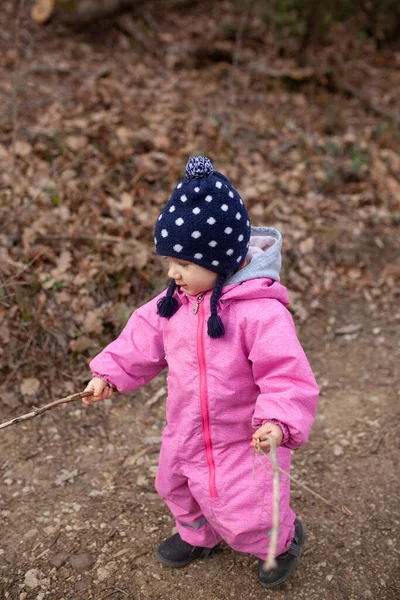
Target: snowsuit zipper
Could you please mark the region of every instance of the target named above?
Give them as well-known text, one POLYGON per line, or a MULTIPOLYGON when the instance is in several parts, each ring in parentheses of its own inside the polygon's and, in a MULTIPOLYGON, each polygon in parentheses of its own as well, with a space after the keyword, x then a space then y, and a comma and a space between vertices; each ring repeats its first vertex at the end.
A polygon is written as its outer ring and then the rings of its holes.
POLYGON ((209 476, 209 487, 210 495, 213 499, 218 497, 215 478, 215 465, 212 448, 212 444, 210 428, 208 404, 208 393, 206 373, 206 366, 204 342, 204 307, 201 303, 204 297, 204 294, 198 297, 197 302, 192 311, 196 315, 198 311, 197 338, 197 350, 200 378, 200 404, 202 420, 203 437, 205 446, 205 450, 209 476))

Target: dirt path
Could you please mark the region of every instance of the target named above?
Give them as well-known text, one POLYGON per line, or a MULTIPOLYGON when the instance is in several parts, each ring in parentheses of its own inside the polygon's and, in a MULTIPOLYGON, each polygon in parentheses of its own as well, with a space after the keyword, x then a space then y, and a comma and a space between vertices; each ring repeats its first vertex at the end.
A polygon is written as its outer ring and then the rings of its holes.
POLYGON ((283 589, 268 593, 259 587, 255 575, 256 561, 250 556, 237 554, 225 546, 221 554, 208 562, 193 564, 185 570, 166 570, 154 559, 153 549, 171 530, 174 522, 152 489, 164 416, 163 377, 135 394, 86 410, 77 405, 62 407, 27 425, 14 426, 2 432, 0 505, 2 524, 0 548, 0 588, 4 599, 97 599, 183 599, 276 598, 355 600, 368 599, 393 600, 397 598, 399 549, 398 544, 399 520, 396 484, 398 403, 399 382, 396 376, 400 314, 371 319, 359 304, 338 306, 303 326, 300 335, 323 389, 318 414, 309 445, 295 453, 293 474, 336 505, 345 504, 354 514, 350 518, 332 511, 305 492, 293 486, 293 507, 308 526, 308 543, 297 573, 283 589), (354 333, 339 333, 344 326, 353 326, 354 333))
MULTIPOLYGON (((151 44, 150 50, 115 23, 73 32, 57 25, 39 29, 29 19, 28 3, 22 20, 16 181, 11 176, 12 111, 9 106, 15 80, 16 56, 14 48, 15 2, 3 0, 5 24, 0 36, 0 94, 6 109, 0 113, 0 157, 6 167, 0 170, 0 320, 1 422, 26 411, 29 403, 43 404, 81 388, 88 376, 86 362, 119 331, 131 309, 160 287, 165 278, 151 251, 154 221, 189 155, 201 151, 217 157, 245 198, 254 225, 271 224, 284 234, 284 281, 289 286, 297 320, 306 319, 298 331, 323 391, 309 445, 293 454, 293 474, 335 504, 347 506, 353 514, 336 513, 293 485, 293 507, 309 529, 307 545, 298 570, 284 589, 268 593, 257 584, 255 558, 235 553, 228 548, 207 563, 194 563, 184 570, 164 570, 154 559, 154 548, 170 533, 174 523, 153 488, 164 418, 165 382, 161 376, 145 389, 86 410, 79 404, 65 406, 0 432, 0 600, 208 600, 286 598, 293 600, 396 600, 399 596, 398 429, 400 312, 398 306, 399 130, 364 107, 353 95, 334 94, 325 86, 276 81, 250 69, 255 61, 280 70, 293 67, 293 59, 280 57, 261 19, 254 13, 245 28, 241 58, 235 65, 236 33, 244 25, 237 3, 177 3, 166 12, 153 0, 140 3, 133 17, 151 44), (24 396, 21 387, 33 377, 47 397, 24 396), (139 240, 141 251, 132 253, 131 239, 139 240)), ((378 53, 339 24, 331 47, 317 48, 315 66, 329 64, 332 51, 352 83, 380 105, 398 112, 398 52, 378 53)))

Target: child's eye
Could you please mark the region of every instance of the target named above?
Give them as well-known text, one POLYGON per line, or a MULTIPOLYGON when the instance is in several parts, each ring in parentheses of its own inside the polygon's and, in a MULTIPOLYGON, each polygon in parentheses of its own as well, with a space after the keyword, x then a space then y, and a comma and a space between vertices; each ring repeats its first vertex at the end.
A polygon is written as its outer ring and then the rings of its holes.
POLYGON ((178 262, 178 265, 182 267, 186 267, 189 265, 185 263, 178 262))

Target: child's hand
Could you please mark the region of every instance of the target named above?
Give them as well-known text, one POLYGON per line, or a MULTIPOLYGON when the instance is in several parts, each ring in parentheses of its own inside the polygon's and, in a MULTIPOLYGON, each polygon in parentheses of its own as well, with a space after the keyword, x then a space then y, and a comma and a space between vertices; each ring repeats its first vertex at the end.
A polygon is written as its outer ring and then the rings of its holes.
MULTIPOLYGON (((282 444, 283 434, 281 427, 278 425, 270 423, 266 423, 254 432, 252 436, 252 440, 250 446, 255 448, 257 440, 264 436, 269 435, 275 438, 276 442, 276 447, 282 444)), ((259 446, 264 452, 268 452, 270 449, 270 444, 269 440, 264 440, 266 441, 261 441, 259 446)))
POLYGON ((99 377, 93 377, 86 387, 84 391, 93 391, 93 395, 83 398, 82 401, 84 405, 89 406, 92 402, 96 402, 102 400, 108 399, 114 394, 114 389, 108 386, 108 384, 99 377))

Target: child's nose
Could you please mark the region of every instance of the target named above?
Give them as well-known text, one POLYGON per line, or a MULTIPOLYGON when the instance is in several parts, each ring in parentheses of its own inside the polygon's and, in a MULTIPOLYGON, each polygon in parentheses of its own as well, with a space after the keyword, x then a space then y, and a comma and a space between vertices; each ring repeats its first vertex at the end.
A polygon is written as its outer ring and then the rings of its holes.
POLYGON ((174 264, 171 264, 169 267, 168 273, 168 277, 172 279, 179 279, 180 275, 179 271, 178 270, 174 264))

